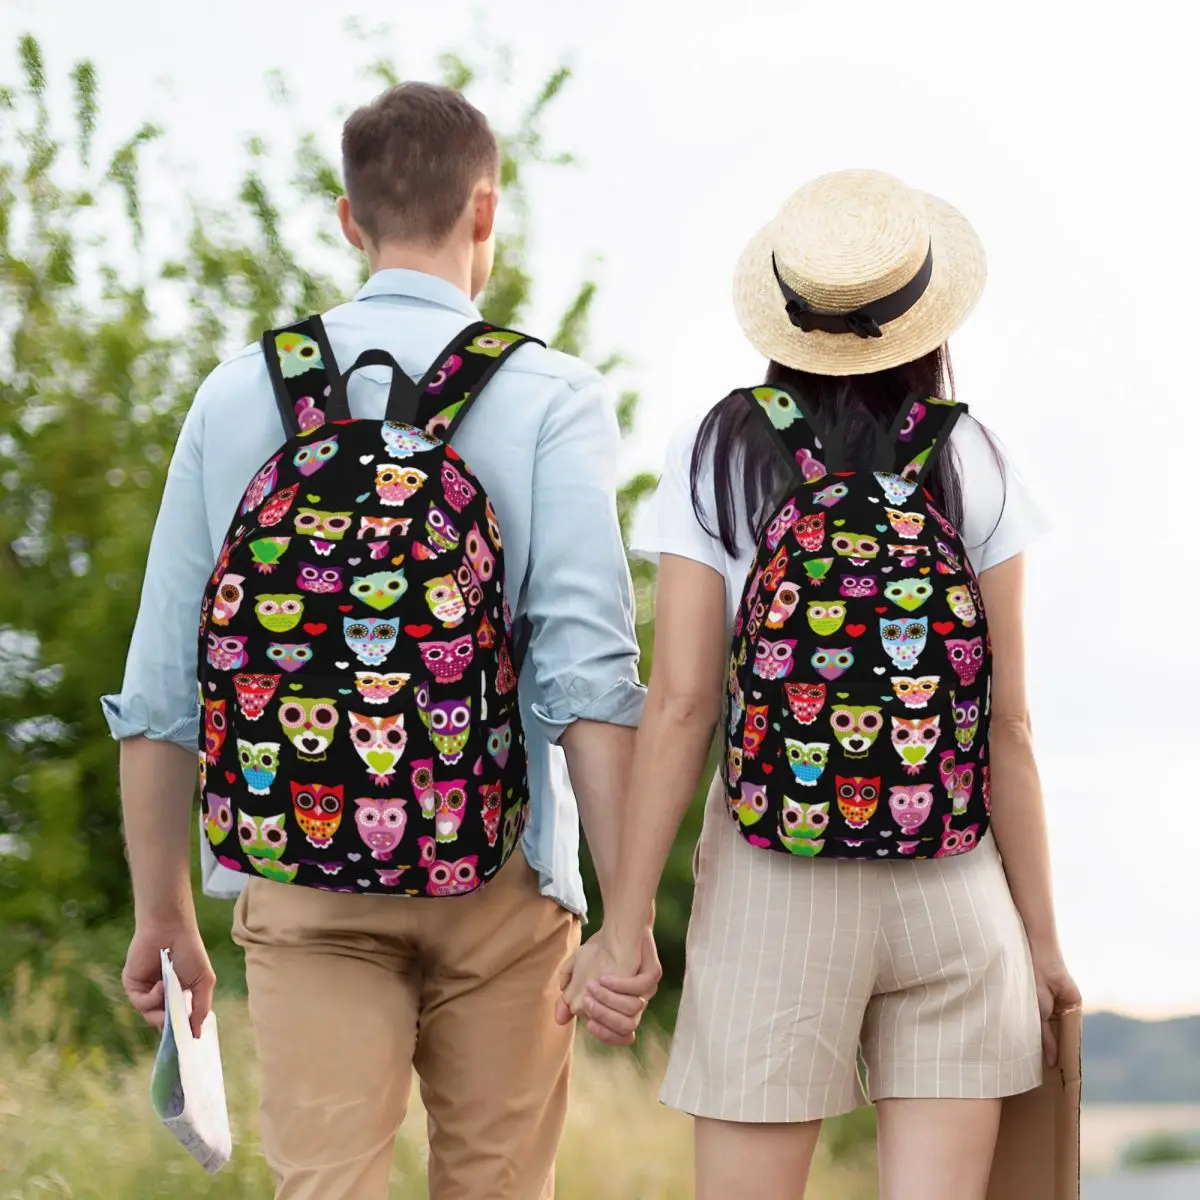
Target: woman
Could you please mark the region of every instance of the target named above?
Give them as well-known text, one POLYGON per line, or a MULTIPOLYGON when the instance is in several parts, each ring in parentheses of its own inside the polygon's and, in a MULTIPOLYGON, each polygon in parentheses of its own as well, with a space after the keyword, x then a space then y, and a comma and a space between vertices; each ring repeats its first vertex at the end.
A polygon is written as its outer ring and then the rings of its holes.
POLYGON ((1003 1097, 1034 1088, 1055 1051, 1047 1017, 1080 999, 1062 960, 1055 924, 1043 806, 1031 742, 1023 659, 1023 552, 1043 524, 986 433, 956 404, 946 340, 972 310, 984 285, 984 256, 975 232, 953 208, 876 172, 828 175, 800 189, 746 250, 736 270, 735 307, 746 337, 769 360, 765 387, 730 395, 674 444, 636 548, 659 561, 655 663, 631 772, 616 895, 603 927, 577 955, 564 997, 572 1012, 586 1017, 595 1005, 626 1006, 631 1034, 642 1006, 627 982, 638 969, 642 931, 665 861, 718 729, 725 759, 711 786, 695 862, 696 886, 681 1007, 662 1099, 696 1117, 696 1195, 702 1200, 791 1200, 803 1191, 821 1122, 863 1102, 857 1057, 866 1064, 865 1096, 877 1105, 883 1200, 983 1200, 1003 1097))

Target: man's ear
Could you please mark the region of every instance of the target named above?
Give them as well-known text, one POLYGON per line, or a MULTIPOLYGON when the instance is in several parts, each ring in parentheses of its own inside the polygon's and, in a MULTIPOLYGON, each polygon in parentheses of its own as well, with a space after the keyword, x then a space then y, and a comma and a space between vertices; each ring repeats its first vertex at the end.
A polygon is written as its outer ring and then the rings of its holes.
POLYGON ((473 239, 478 244, 487 243, 493 235, 499 196, 496 184, 490 179, 483 179, 476 187, 474 195, 474 222, 473 239))
POLYGON ((336 202, 336 211, 344 236, 351 246, 360 251, 365 251, 363 236, 352 215, 347 196, 339 196, 336 202))

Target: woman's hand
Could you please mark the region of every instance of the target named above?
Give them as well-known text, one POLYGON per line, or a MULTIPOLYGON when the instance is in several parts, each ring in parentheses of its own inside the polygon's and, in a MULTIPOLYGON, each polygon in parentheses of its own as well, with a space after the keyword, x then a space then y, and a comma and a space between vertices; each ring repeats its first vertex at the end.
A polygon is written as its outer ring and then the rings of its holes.
POLYGON ((563 990, 556 1007, 556 1020, 563 1025, 575 1017, 584 1019, 589 1033, 607 1046, 632 1045, 646 1006, 655 993, 662 974, 652 930, 646 928, 640 945, 630 950, 616 945, 603 928, 584 944, 564 969, 560 982, 563 990))
POLYGON ((1056 1066, 1058 1059, 1057 1039, 1050 1021, 1051 1016, 1062 1013, 1081 1004, 1082 1000, 1080 991, 1066 968, 1060 950, 1056 946, 1043 950, 1031 946, 1039 1010, 1041 1020, 1044 1056, 1047 1065, 1056 1066))

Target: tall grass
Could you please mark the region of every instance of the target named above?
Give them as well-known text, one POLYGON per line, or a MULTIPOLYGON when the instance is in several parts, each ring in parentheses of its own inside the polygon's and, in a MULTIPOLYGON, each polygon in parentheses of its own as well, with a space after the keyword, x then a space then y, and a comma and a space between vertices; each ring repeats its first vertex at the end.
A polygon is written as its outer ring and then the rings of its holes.
MULTIPOLYGON (((72 1035, 71 997, 61 978, 37 979, 27 972, 18 975, 8 1014, 0 1019, 0 1197, 6 1200, 42 1200, 53 1196, 78 1200, 150 1200, 154 1198, 228 1200, 271 1196, 271 1178, 255 1142, 256 1079, 245 1002, 231 998, 217 1004, 235 1144, 234 1160, 217 1176, 209 1179, 157 1123, 148 1105, 149 1052, 130 1064, 97 1049, 81 1050, 72 1035)), ((691 1119, 657 1104, 656 1091, 666 1057, 662 1041, 652 1037, 640 1060, 627 1053, 603 1053, 581 1039, 573 1083, 569 1118, 559 1160, 559 1200, 688 1200, 691 1195, 691 1119)), ((809 1200, 874 1200, 876 1194, 869 1152, 842 1127, 823 1145, 809 1200)), ((417 1093, 397 1146, 391 1194, 393 1200, 424 1198, 425 1136, 417 1093)))

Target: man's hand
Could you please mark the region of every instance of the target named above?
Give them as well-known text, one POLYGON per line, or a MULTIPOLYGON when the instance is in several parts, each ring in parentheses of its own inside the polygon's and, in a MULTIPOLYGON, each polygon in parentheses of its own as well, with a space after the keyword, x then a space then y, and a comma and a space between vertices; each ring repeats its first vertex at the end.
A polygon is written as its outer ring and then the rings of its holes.
POLYGON ((603 929, 587 942, 567 964, 560 979, 563 992, 556 1005, 556 1020, 563 1026, 574 1017, 585 1018, 587 1031, 599 1041, 610 1046, 630 1045, 635 1041, 637 1029, 649 1001, 656 992, 662 973, 652 930, 647 927, 640 946, 633 955, 609 948, 603 929))
POLYGON ((134 1007, 153 1028, 161 1031, 164 1021, 164 994, 160 950, 169 949, 175 973, 185 993, 191 991, 190 1023, 193 1036, 198 1037, 203 1022, 212 1006, 215 976, 194 918, 176 925, 151 928, 137 927, 130 944, 122 977, 123 986, 134 1007))

